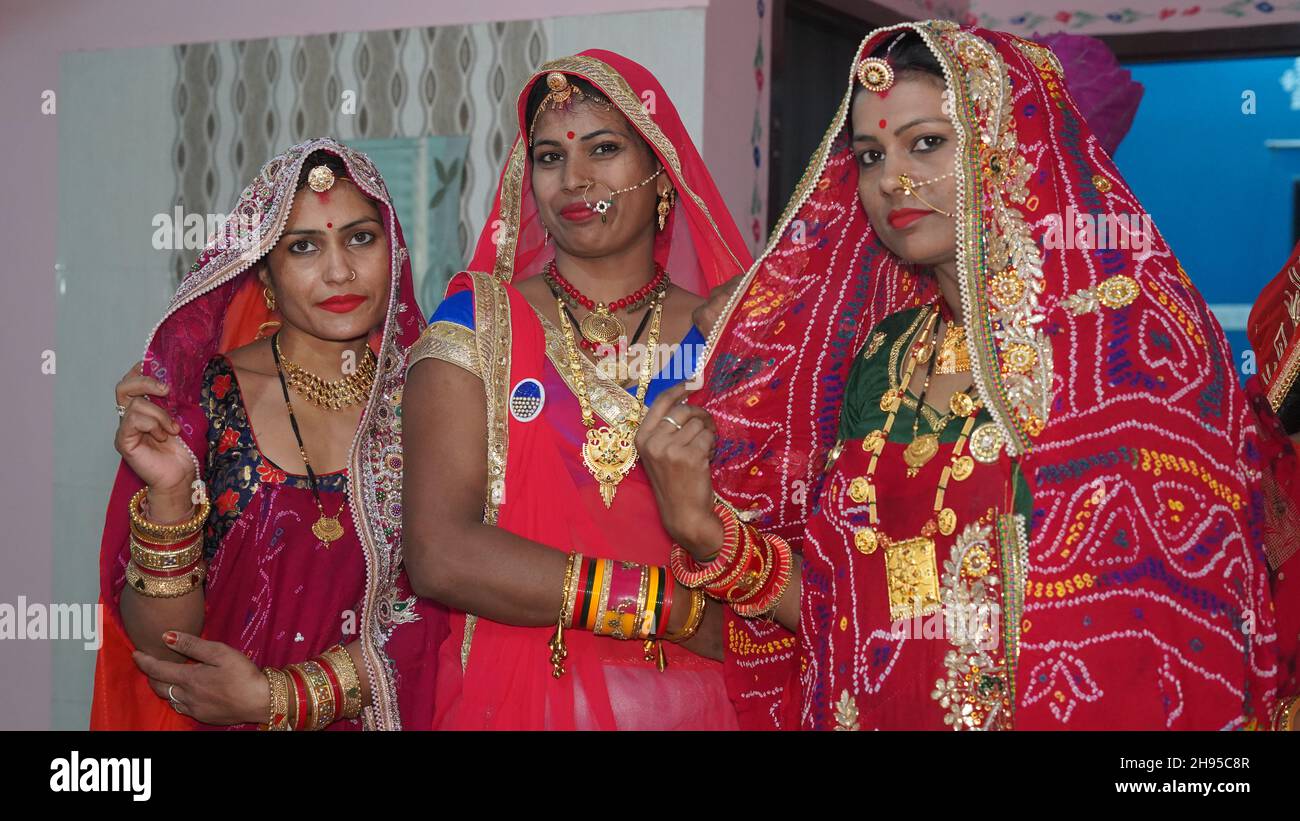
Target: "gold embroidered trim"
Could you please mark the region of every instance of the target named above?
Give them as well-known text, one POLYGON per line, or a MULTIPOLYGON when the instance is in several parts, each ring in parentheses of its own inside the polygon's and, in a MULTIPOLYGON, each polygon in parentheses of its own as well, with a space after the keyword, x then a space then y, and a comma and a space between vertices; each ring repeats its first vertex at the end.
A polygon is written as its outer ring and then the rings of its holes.
MULTIPOLYGON (((496 526, 504 493, 508 446, 508 403, 511 354, 512 327, 508 294, 504 286, 495 276, 480 272, 468 272, 474 281, 475 326, 480 330, 473 335, 477 343, 480 372, 484 383, 487 411, 487 445, 488 479, 485 491, 483 524, 496 526)), ((467 614, 461 650, 462 671, 467 667, 477 616, 467 614)))
POLYGON ((407 372, 415 364, 424 359, 429 358, 437 359, 460 367, 481 378, 479 356, 474 331, 453 322, 439 321, 428 326, 407 352, 407 372))
POLYGON ((949 558, 943 563, 942 594, 946 631, 953 648, 945 656, 946 677, 936 680, 931 697, 945 710, 944 723, 956 730, 979 730, 1002 729, 1008 698, 1006 672, 990 651, 997 647, 999 610, 996 589, 999 584, 998 576, 988 571, 991 548, 992 526, 973 523, 966 526, 956 540, 949 558), (987 571, 976 574, 975 569, 987 571))

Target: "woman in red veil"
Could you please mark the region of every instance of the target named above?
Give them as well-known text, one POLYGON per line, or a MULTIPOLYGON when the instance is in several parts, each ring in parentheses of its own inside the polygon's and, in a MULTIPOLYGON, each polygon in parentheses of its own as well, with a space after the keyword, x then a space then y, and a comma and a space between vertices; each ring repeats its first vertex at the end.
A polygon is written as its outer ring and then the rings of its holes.
POLYGON ((1003 33, 930 20, 875 30, 864 41, 848 73, 839 109, 762 257, 736 290, 711 332, 700 391, 681 406, 682 391, 666 392, 641 425, 643 459, 658 492, 684 580, 732 602, 725 641, 728 678, 744 726, 831 729, 1240 729, 1268 727, 1277 700, 1278 642, 1264 550, 1259 438, 1222 331, 1067 93, 1060 63, 1046 46, 1003 33), (675 423, 707 417, 718 430, 710 484, 708 450, 681 445, 675 423), (744 569, 793 568, 742 586, 744 569))
POLYGON ((452 607, 452 634, 442 648, 434 727, 521 729, 728 729, 737 726, 718 662, 721 612, 673 583, 666 567, 670 545, 630 440, 645 406, 658 392, 690 375, 703 338, 691 318, 708 289, 742 272, 750 261, 738 232, 666 92, 646 69, 615 53, 590 51, 546 64, 528 81, 519 97, 520 133, 506 163, 495 204, 468 271, 454 278, 428 329, 410 352, 404 410, 408 454, 404 492, 407 568, 415 590, 452 607))

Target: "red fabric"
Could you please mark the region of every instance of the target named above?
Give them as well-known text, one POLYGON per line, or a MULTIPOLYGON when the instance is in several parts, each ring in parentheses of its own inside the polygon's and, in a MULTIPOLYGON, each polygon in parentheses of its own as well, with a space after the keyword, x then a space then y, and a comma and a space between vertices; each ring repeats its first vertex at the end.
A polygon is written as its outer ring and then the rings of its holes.
MULTIPOLYGON (((1046 248, 1047 215, 1076 211, 1102 218, 1145 213, 1079 114, 1050 51, 1011 35, 933 21, 874 31, 862 43, 861 56, 904 27, 920 31, 957 83, 952 108, 958 143, 958 261, 976 385, 1034 495, 1028 549, 1028 586, 1086 572, 1097 580, 1097 591, 1058 598, 1027 596, 1020 640, 1013 726, 1020 728, 1232 728, 1261 726, 1273 702, 1279 668, 1272 602, 1261 543, 1260 465, 1255 422, 1236 380, 1223 332, 1157 232, 1151 232, 1148 251, 1046 248), (1122 274, 1138 285, 1130 299, 1086 309, 1085 290, 1122 274), (1007 239, 1011 268, 991 262, 1007 239), (989 164, 994 150, 1002 153, 999 176, 989 164), (1254 615, 1254 633, 1242 631, 1247 614, 1254 615)), ((692 399, 713 412, 721 436, 714 484, 732 503, 757 511, 760 526, 801 544, 826 451, 834 443, 847 368, 879 320, 924 298, 924 287, 872 234, 856 195, 857 172, 845 131, 851 85, 786 219, 730 307, 718 346, 706 355, 705 389, 692 399)), ((735 696, 759 726, 781 726, 780 701, 800 655, 770 629, 735 620, 729 624, 728 668, 735 696)), ((927 699, 931 681, 898 680, 891 686, 914 688, 917 710, 943 711, 927 699)), ((805 680, 799 696, 804 717, 829 707, 805 680)), ((803 636, 805 654, 825 636, 803 636)), ((837 631, 829 647, 856 640, 837 631)))
MULTIPOLYGON (((394 279, 385 325, 370 341, 381 362, 371 409, 364 414, 349 468, 348 500, 353 519, 345 524, 353 545, 350 557, 344 544, 332 561, 352 564, 347 574, 363 594, 358 621, 364 646, 372 648, 366 667, 377 699, 395 702, 397 688, 406 689, 404 704, 418 724, 426 727, 431 717, 434 666, 425 661, 446 633, 446 612, 428 601, 413 607, 399 629, 380 619, 379 611, 391 617, 391 601, 405 601, 395 588, 400 557, 400 509, 390 513, 376 502, 376 489, 400 496, 400 474, 385 469, 382 455, 401 445, 394 409, 404 377, 400 362, 425 325, 413 297, 410 266, 400 228, 384 183, 369 158, 336 142, 322 139, 301 143, 269 161, 243 193, 221 235, 211 240, 177 291, 163 319, 145 343, 144 373, 169 384, 172 390, 157 402, 179 422, 183 439, 201 468, 207 464, 207 423, 199 404, 203 371, 213 356, 252 341, 267 314, 255 277, 261 257, 270 250, 287 221, 303 162, 314 150, 327 150, 344 160, 348 178, 376 203, 388 233, 394 279), (375 650, 374 634, 393 631, 386 648, 375 650), (397 656, 416 660, 408 666, 393 661, 397 656)), ((128 500, 143 484, 123 462, 107 509, 100 557, 101 596, 109 616, 105 642, 98 655, 91 729, 144 729, 194 727, 154 694, 130 658, 133 647, 122 625, 118 606, 128 554, 128 500)), ((234 646, 261 660, 263 647, 241 646, 246 614, 215 608, 218 595, 233 589, 241 602, 256 595, 263 567, 248 557, 219 553, 209 570, 204 637, 234 646)), ((278 516, 312 517, 317 511, 294 510, 287 489, 277 503, 274 492, 260 489, 232 531, 264 528, 278 516)), ((301 648, 325 638, 304 636, 297 659, 287 657, 296 638, 281 631, 274 638, 284 643, 264 663, 307 660, 313 653, 301 648)), ((320 622, 338 630, 340 609, 335 601, 319 601, 320 622)), ((371 717, 370 726, 399 726, 396 704, 379 719, 371 717)), ((285 540, 301 538, 305 530, 286 527, 285 540)), ((301 613, 308 623, 314 614, 301 613)))
MULTIPOLYGON (((669 645, 667 669, 662 675, 644 659, 641 643, 597 638, 579 628, 566 631, 567 675, 554 679, 546 645, 555 627, 521 628, 478 619, 467 640, 465 614, 452 613, 451 632, 440 653, 436 729, 730 729, 736 726, 719 665, 669 645), (469 654, 462 668, 462 655, 468 640, 469 654)), ((509 387, 531 377, 546 385, 546 411, 535 421, 522 423, 509 416, 505 485, 497 526, 539 543, 592 556, 667 565, 670 542, 661 525, 651 489, 639 464, 620 485, 611 509, 606 509, 580 458, 575 438, 580 435, 580 411, 574 398, 546 358, 544 331, 534 310, 514 287, 505 285, 511 326, 509 387)), ((610 98, 656 150, 678 193, 665 230, 657 234, 655 256, 676 284, 699 294, 741 273, 750 260, 741 238, 666 93, 644 68, 611 52, 591 51, 541 67, 519 95, 521 135, 528 133, 522 114, 530 87, 554 69, 585 77, 610 98), (636 119, 645 91, 656 100, 649 132, 636 119), (682 173, 663 149, 669 144, 682 173)), ((506 282, 538 273, 554 254, 546 242, 529 185, 531 162, 525 150, 519 165, 507 164, 491 215, 480 237, 470 270, 493 273, 506 282), (518 222, 507 218, 502 200, 520 203, 518 222)), ((474 288, 472 277, 462 273, 449 284, 448 295, 474 288)))
POLYGON ((1300 354, 1297 343, 1300 338, 1300 243, 1298 243, 1282 270, 1265 288, 1254 302, 1247 322, 1247 338, 1257 357, 1257 371, 1274 412, 1281 408, 1282 401, 1292 389, 1295 379, 1294 366, 1300 354))

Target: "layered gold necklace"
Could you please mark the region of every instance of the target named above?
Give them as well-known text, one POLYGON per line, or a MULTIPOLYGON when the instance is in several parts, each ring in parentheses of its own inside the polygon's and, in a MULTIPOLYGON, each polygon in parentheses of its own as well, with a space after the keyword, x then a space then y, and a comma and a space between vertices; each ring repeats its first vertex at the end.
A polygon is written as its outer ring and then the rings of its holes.
POLYGON ((376 373, 376 364, 373 352, 366 346, 354 372, 336 380, 326 380, 306 370, 280 353, 279 357, 289 386, 298 394, 317 407, 329 410, 338 410, 368 401, 376 373))
POLYGON ((564 318, 564 300, 557 297, 557 308, 560 314, 572 382, 582 413, 583 423, 587 430, 586 440, 582 447, 583 462, 599 484, 602 498, 607 508, 611 506, 619 483, 633 469, 638 456, 635 444, 636 432, 645 411, 644 401, 652 375, 660 334, 664 297, 664 292, 660 291, 654 296, 649 334, 647 338, 647 353, 643 361, 635 397, 636 403, 635 410, 619 424, 597 427, 584 376, 582 359, 572 326, 564 318))
MULTIPOLYGON (((974 461, 963 452, 981 405, 967 391, 954 394, 949 404, 950 411, 935 433, 918 435, 917 425, 934 368, 933 357, 936 347, 933 334, 939 314, 937 309, 926 318, 920 334, 910 346, 909 356, 900 384, 885 391, 880 400, 880 408, 888 415, 882 428, 870 432, 863 440, 862 449, 871 455, 866 473, 851 480, 846 491, 855 504, 868 504, 868 526, 854 530, 854 545, 862 554, 869 555, 884 547, 891 620, 896 620, 929 613, 941 606, 941 599, 934 532, 950 537, 957 529, 958 517, 953 509, 944 504, 949 481, 965 481, 973 473, 974 461), (903 452, 908 477, 914 477, 939 451, 939 434, 953 418, 964 418, 963 428, 937 484, 933 505, 933 515, 917 537, 896 541, 881 532, 874 481, 876 468, 917 365, 928 362, 930 366, 918 400, 912 440, 903 452)), ((841 441, 832 454, 836 457, 844 445, 841 441)))

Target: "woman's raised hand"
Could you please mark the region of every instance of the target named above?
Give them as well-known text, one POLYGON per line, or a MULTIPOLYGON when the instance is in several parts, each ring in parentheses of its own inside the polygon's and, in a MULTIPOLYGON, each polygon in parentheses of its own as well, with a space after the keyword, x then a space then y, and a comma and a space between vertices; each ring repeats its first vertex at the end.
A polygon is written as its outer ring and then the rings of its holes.
POLYGON ((170 386, 142 374, 142 362, 137 364, 120 380, 115 389, 116 403, 126 409, 120 420, 115 439, 115 447, 135 473, 151 488, 150 505, 156 505, 155 493, 176 498, 181 515, 190 508, 191 484, 195 480, 193 460, 179 435, 180 427, 167 412, 144 397, 167 395, 170 386))
POLYGON ((738 274, 726 282, 713 289, 705 302, 698 306, 693 313, 693 322, 703 335, 708 336, 711 332, 715 323, 719 320, 729 300, 744 278, 744 274, 738 274))
POLYGON ((682 383, 664 391, 654 402, 638 429, 635 443, 655 493, 663 523, 670 537, 698 559, 706 559, 721 549, 724 535, 721 521, 713 514, 714 498, 710 469, 716 438, 716 429, 709 412, 683 403, 688 388, 682 383))

